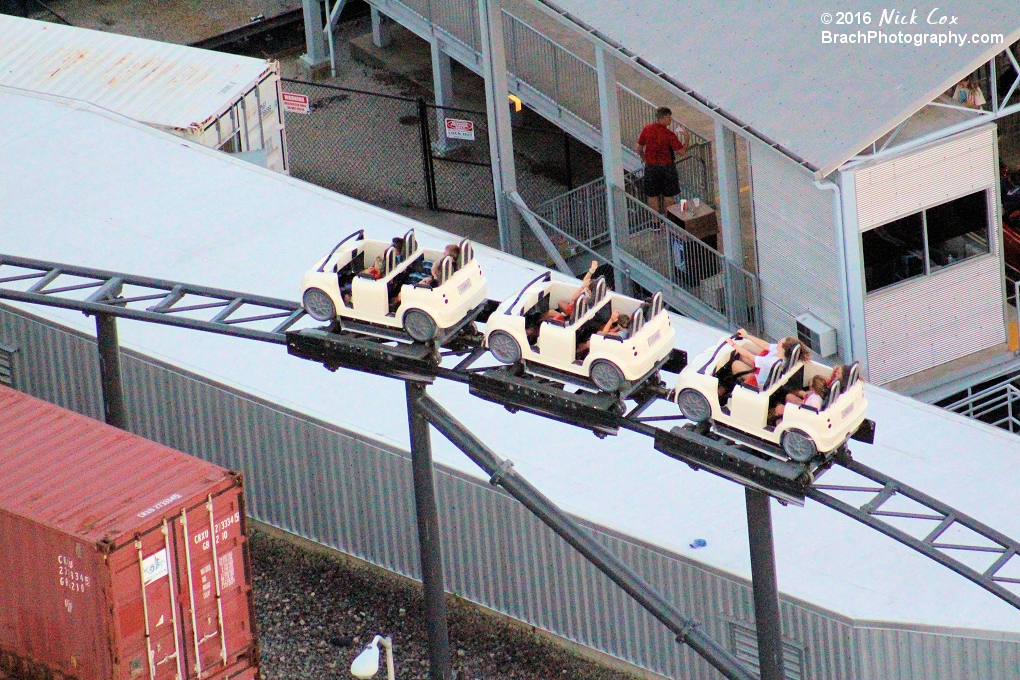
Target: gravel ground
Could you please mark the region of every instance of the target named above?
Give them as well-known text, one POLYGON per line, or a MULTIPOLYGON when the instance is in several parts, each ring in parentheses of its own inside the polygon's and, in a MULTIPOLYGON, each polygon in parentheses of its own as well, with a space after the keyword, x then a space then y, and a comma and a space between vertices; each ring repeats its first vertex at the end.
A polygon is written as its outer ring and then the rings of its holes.
MULTIPOLYGON (((250 534, 263 680, 350 678, 349 665, 376 633, 392 636, 397 678, 403 680, 428 678, 427 643, 421 587, 328 553, 309 550, 255 529, 250 534)), ((595 680, 633 680, 637 677, 607 668, 573 654, 528 631, 484 613, 463 600, 448 595, 449 626, 454 669, 457 680, 548 680, 552 678, 579 678, 595 680)))

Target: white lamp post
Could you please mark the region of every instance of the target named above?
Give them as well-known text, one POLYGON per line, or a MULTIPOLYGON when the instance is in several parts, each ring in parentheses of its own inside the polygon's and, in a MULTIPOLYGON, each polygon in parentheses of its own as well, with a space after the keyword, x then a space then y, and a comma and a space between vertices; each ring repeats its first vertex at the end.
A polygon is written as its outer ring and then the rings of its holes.
POLYGON ((395 680, 391 638, 377 635, 372 641, 358 656, 351 665, 351 672, 356 678, 363 679, 373 678, 379 669, 379 651, 378 644, 382 644, 386 651, 387 676, 389 680, 395 680))

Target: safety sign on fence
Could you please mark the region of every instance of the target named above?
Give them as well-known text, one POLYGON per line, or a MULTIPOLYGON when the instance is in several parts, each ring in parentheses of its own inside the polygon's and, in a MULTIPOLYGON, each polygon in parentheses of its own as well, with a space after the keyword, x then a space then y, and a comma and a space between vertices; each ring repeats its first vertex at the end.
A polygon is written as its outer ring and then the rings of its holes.
POLYGON ((449 139, 458 139, 474 141, 475 139, 474 121, 451 118, 444 118, 445 135, 449 139))
POLYGON ((293 113, 306 114, 310 113, 309 98, 307 95, 293 93, 283 92, 282 95, 283 104, 285 111, 293 113))

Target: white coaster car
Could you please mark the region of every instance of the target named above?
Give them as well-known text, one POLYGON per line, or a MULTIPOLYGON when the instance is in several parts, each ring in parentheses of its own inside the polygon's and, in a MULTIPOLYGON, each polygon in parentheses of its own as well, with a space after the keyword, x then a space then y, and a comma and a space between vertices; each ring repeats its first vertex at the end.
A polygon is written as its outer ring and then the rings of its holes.
MULTIPOLYGON (((833 382, 820 410, 787 402, 783 416, 773 426, 769 424, 769 412, 789 391, 804 389, 815 375, 830 378, 831 368, 813 361, 800 361, 800 346, 796 346, 787 360, 776 362, 768 376, 758 374, 759 387, 750 387, 738 381, 724 380, 723 405, 719 402, 720 376, 726 377, 735 353, 724 338, 718 344, 703 351, 682 370, 677 381, 674 398, 684 417, 698 424, 712 421, 720 433, 777 457, 785 455, 798 462, 804 463, 838 449, 864 423, 867 405, 857 362, 847 369, 845 386, 838 381, 833 382), (731 395, 728 385, 733 385, 731 395)), ((757 354, 757 348, 747 340, 736 340, 750 351, 757 354)))
POLYGON ((496 359, 505 364, 522 363, 527 372, 587 386, 593 385, 602 391, 624 395, 663 365, 673 349, 674 332, 663 306, 661 294, 656 293, 650 304, 608 291, 604 279, 600 278, 593 282, 590 294, 578 297, 572 315, 564 321, 542 319, 543 314, 556 307, 558 301, 570 297, 577 289, 576 284, 553 282, 547 273, 531 283, 514 299, 505 301, 490 315, 486 323, 486 345, 496 359), (609 319, 613 311, 628 315, 632 318, 627 339, 598 333, 609 319), (586 341, 590 343, 587 354, 579 358, 577 348, 586 341))
POLYGON ((473 246, 465 239, 459 243, 460 253, 455 260, 441 251, 419 248, 413 230, 405 233, 402 253, 389 242, 364 239, 363 231, 355 232, 339 243, 302 278, 302 302, 308 314, 317 321, 349 320, 387 329, 403 329, 411 339, 421 342, 432 340, 458 325, 476 308, 486 301, 487 283, 480 266, 474 259, 473 246), (429 285, 421 282, 435 261, 440 261, 438 277, 429 285), (373 265, 377 257, 382 257, 379 280, 364 271, 373 265))

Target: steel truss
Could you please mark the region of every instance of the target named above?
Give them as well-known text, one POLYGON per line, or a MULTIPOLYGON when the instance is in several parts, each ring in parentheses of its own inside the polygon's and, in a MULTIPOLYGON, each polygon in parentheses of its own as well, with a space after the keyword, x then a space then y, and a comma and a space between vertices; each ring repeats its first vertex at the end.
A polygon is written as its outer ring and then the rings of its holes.
MULTIPOLYGON (((573 392, 557 381, 523 374, 510 367, 473 367, 486 351, 469 325, 442 347, 396 342, 391 339, 336 329, 291 329, 305 313, 299 303, 237 292, 0 254, 0 298, 81 311, 101 317, 120 317, 288 345, 289 354, 321 363, 331 370, 346 368, 402 380, 420 386, 408 398, 409 416, 425 418, 517 498, 668 627, 729 678, 751 678, 734 659, 628 569, 612 553, 593 551, 591 538, 545 498, 424 393, 423 387, 441 378, 467 384, 472 395, 503 405, 510 411, 522 410, 589 430, 602 437, 625 429, 653 438, 655 449, 696 469, 704 469, 786 503, 802 504, 807 497, 861 522, 949 568, 1020 610, 1020 597, 1006 587, 1020 584, 1020 579, 1006 575, 1006 567, 1020 565, 1020 543, 928 495, 852 459, 845 446, 812 466, 764 457, 706 431, 687 426, 664 429, 657 424, 683 420, 678 416, 641 417, 650 404, 669 395, 656 378, 639 386, 627 397, 637 403, 627 414, 622 399, 582 389, 573 392), (823 485, 814 480, 835 464, 866 479, 861 485, 823 485), (922 538, 915 537, 885 519, 928 520, 936 525, 922 538), (980 572, 953 556, 960 552, 989 554, 992 563, 980 572), (901 512, 882 508, 897 495, 923 507, 921 512, 901 512), (868 501, 856 506, 826 492, 868 494, 868 501), (952 543, 938 540, 958 528, 978 537, 952 543), (280 319, 270 331, 253 326, 280 319), (459 360, 452 369, 441 364, 454 357, 459 360), (200 319, 182 314, 204 312, 200 319), (69 295, 90 290, 84 298, 69 295), (130 306, 153 301, 142 309, 130 306), (179 304, 189 295, 191 304, 179 304)), ((676 350, 663 367, 678 372, 686 362, 686 355, 676 350)), ((489 301, 476 317, 483 322, 496 304, 489 301)), ((868 422, 863 439, 873 436, 873 423, 868 422)))
POLYGON ((302 305, 296 302, 171 281, 0 254, 0 298, 81 311, 87 314, 103 314, 281 344, 286 344, 285 332, 305 315, 302 305), (265 322, 280 319, 270 330, 262 330, 256 324, 266 326, 265 322), (17 282, 33 282, 26 288, 10 286, 17 282), (125 288, 131 293, 124 296, 125 288))
POLYGON ((979 585, 1020 610, 1020 596, 1005 586, 1020 584, 1020 578, 1005 575, 1007 564, 1018 574, 1020 543, 977 520, 922 492, 848 457, 838 463, 865 479, 864 485, 833 485, 815 484, 806 490, 807 497, 838 511, 908 546, 979 585), (930 523, 930 528, 921 539, 889 522, 895 520, 920 520, 930 523), (954 557, 953 552, 960 554, 983 554, 989 557, 986 569, 979 571, 954 557), (863 503, 848 503, 825 492, 845 492, 865 497, 863 503), (912 502, 914 507, 898 510, 882 509, 898 496, 912 502), (940 540, 948 534, 957 538, 940 540))

